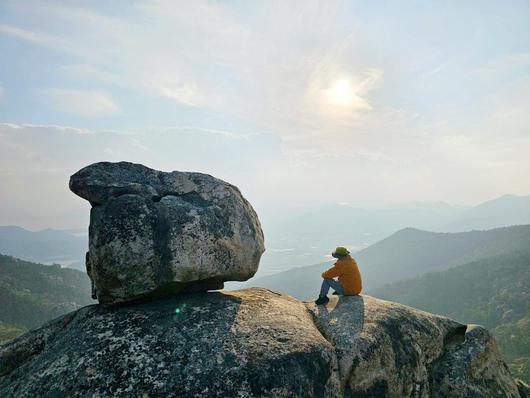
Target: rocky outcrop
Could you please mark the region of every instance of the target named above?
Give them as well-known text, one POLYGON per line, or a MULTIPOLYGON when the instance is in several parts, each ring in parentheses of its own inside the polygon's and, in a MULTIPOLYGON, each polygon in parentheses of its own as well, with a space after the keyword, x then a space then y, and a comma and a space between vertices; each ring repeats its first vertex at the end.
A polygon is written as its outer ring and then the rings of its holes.
POLYGON ((93 294, 101 303, 110 304, 169 295, 180 291, 221 289, 224 281, 243 281, 253 276, 257 270, 260 258, 264 250, 264 238, 257 215, 236 187, 206 174, 187 172, 163 172, 151 169, 139 164, 124 162, 115 163, 101 162, 86 167, 72 175, 69 189, 92 204, 89 232, 89 250, 86 261, 88 273, 93 283, 93 294))
POLYGON ((335 349, 344 396, 359 397, 449 397, 453 398, 482 397, 519 397, 516 385, 498 351, 494 339, 488 331, 479 326, 468 327, 450 319, 368 296, 353 296, 349 297, 333 297, 326 307, 308 305, 318 328, 335 349))
POLYGON ((0 349, 0 396, 67 396, 222 397, 475 397, 520 397, 517 388, 487 331, 481 328, 470 328, 446 318, 366 296, 350 297, 334 297, 326 307, 317 307, 265 289, 254 288, 231 292, 215 292, 181 295, 169 299, 112 307, 96 305, 83 308, 19 338, 0 349))

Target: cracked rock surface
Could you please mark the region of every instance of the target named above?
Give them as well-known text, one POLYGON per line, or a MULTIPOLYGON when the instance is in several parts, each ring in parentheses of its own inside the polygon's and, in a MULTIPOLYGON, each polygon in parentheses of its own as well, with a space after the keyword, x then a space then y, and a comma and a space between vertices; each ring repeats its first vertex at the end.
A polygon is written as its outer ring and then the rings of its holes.
POLYGON ((151 169, 142 165, 126 162, 113 163, 101 162, 85 167, 70 177, 70 190, 91 203, 89 235, 89 251, 86 259, 87 271, 92 281, 94 297, 104 304, 113 304, 142 299, 169 296, 175 292, 221 289, 224 281, 244 281, 253 276, 257 270, 260 258, 264 250, 263 233, 256 213, 235 186, 206 174, 187 172, 164 172, 151 169))
POLYGON ((372 397, 520 397, 519 392, 496 348, 494 340, 485 329, 478 327, 469 328, 449 319, 367 296, 333 297, 327 307, 318 307, 266 289, 252 288, 238 291, 185 294, 166 299, 114 307, 95 305, 78 310, 24 335, 0 349, 0 396, 143 397, 372 397))

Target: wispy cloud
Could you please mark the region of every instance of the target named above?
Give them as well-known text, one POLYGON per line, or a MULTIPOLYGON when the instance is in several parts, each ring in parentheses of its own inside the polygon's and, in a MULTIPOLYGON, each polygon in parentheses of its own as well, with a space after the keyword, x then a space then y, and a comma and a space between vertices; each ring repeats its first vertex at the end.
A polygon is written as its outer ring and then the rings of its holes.
POLYGON ((430 78, 446 69, 448 64, 444 63, 438 66, 433 69, 423 73, 418 77, 421 79, 423 79, 430 78))
POLYGON ((107 94, 101 91, 95 90, 82 90, 60 89, 48 89, 40 91, 43 97, 54 108, 60 111, 82 116, 93 117, 107 116, 119 113, 119 108, 107 94))
POLYGON ((234 8, 221 3, 202 1, 176 5, 170 0, 136 3, 130 10, 126 19, 102 14, 94 9, 71 6, 56 7, 35 5, 24 9, 27 14, 34 13, 63 27, 66 33, 60 37, 47 31, 45 26, 37 26, 31 30, 5 25, 2 33, 72 55, 78 62, 61 67, 60 71, 72 76, 85 77, 168 99, 182 105, 204 108, 257 123, 260 128, 271 130, 284 137, 307 132, 309 136, 327 134, 357 126, 362 111, 378 111, 369 98, 381 80, 383 70, 376 64, 359 66, 353 55, 358 47, 350 25, 336 22, 343 20, 339 1, 332 1, 324 7, 319 3, 259 5, 246 9, 247 15, 243 18, 234 8), (351 93, 346 93, 348 101, 329 101, 330 92, 341 78, 351 82, 351 93), (158 21, 155 25, 146 21, 158 21))
POLYGON ((46 132, 53 132, 54 134, 58 132, 62 134, 64 133, 69 134, 88 134, 92 133, 89 129, 62 125, 50 124, 46 125, 42 124, 35 124, 25 123, 21 124, 11 123, 0 123, 0 132, 12 132, 30 130, 38 131, 41 134, 46 134, 46 132))
MULTIPOLYGON (((289 2, 244 2, 141 0, 116 9, 99 3, 69 2, 59 5, 29 0, 18 1, 6 0, 3 4, 9 11, 0 28, 1 40, 16 40, 40 47, 35 53, 47 60, 34 67, 51 78, 28 82, 14 72, 12 77, 20 79, 20 99, 28 89, 26 104, 34 104, 36 92, 53 108, 33 115, 31 119, 70 124, 76 115, 93 117, 80 118, 78 124, 95 127, 104 123, 114 130, 72 137, 93 144, 90 155, 77 154, 83 161, 118 158, 118 146, 124 157, 170 169, 179 168, 208 170, 244 184, 260 199, 290 200, 294 203, 343 200, 347 195, 351 201, 398 200, 453 200, 474 202, 528 185, 522 172, 529 172, 528 145, 530 70, 528 36, 529 7, 487 2, 479 19, 473 6, 434 1, 423 8, 412 2, 373 6, 370 2, 319 1, 289 2), (340 196, 329 186, 330 176, 343 178, 346 186, 340 196), (138 125, 136 131, 124 130, 123 123, 138 125), (100 146, 101 136, 112 142, 100 146), (102 121, 95 118, 120 113, 102 121), (510 20, 511 29, 505 29, 505 20, 510 20)), ((66 140, 70 135, 43 129, 17 129, 34 138, 45 131, 77 149, 80 143, 66 140)), ((29 139, 25 145, 42 158, 47 151, 33 148, 29 139)), ((18 61, 28 65, 23 56, 9 59, 13 71, 18 61)))
POLYGON ((0 186, 9 188, 2 191, 0 205, 1 223, 20 223, 24 220, 36 227, 56 226, 69 227, 83 225, 87 212, 84 204, 68 192, 68 179, 71 174, 88 164, 100 161, 118 161, 125 160, 142 163, 161 170, 199 171, 211 174, 236 184, 253 203, 264 200, 270 190, 269 178, 277 178, 285 168, 285 163, 275 138, 269 135, 239 136, 235 134, 182 127, 113 131, 80 129, 66 126, 16 124, 0 123, 0 186), (39 195, 27 195, 28 187, 39 195))

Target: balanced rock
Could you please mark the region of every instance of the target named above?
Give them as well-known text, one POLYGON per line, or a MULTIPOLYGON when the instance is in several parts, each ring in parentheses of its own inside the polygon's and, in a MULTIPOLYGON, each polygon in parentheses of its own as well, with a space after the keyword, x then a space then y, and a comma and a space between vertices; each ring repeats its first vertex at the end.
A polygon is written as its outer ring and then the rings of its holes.
POLYGON ((329 397, 502 398, 517 398, 521 396, 489 333, 479 326, 471 328, 449 319, 367 296, 349 297, 333 297, 327 307, 317 307, 265 289, 253 288, 238 291, 201 293, 109 308, 99 305, 85 307, 26 334, 0 348, 0 396, 108 397, 329 397))
POLYGON ((114 163, 100 162, 84 168, 70 177, 70 190, 91 203, 89 235, 89 250, 86 261, 87 270, 92 282, 94 297, 104 304, 111 304, 168 295, 183 291, 221 289, 224 281, 244 281, 253 276, 257 270, 260 258, 264 250, 264 238, 257 215, 235 186, 206 174, 187 172, 164 172, 151 169, 142 165, 125 162, 114 163))

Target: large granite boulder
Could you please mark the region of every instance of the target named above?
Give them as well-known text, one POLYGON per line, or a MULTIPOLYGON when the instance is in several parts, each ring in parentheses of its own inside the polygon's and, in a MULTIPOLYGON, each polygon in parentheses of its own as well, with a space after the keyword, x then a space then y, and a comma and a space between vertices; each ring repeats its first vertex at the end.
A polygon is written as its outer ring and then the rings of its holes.
POLYGON ((470 328, 449 319, 369 297, 333 297, 327 307, 317 307, 265 289, 254 288, 231 292, 212 292, 177 296, 167 299, 115 307, 89 306, 60 318, 37 330, 27 333, 0 349, 0 396, 31 397, 35 396, 72 397, 233 397, 473 397, 477 398, 520 397, 517 387, 500 356, 490 335, 482 328, 470 328))
POLYGON ((224 281, 244 281, 253 276, 257 270, 260 258, 264 250, 264 238, 257 215, 235 186, 206 174, 187 172, 163 172, 151 169, 139 164, 124 162, 115 163, 101 162, 84 168, 70 177, 70 190, 91 203, 89 235, 89 251, 86 259, 87 271, 92 281, 94 298, 105 304, 110 304, 169 295, 180 291, 221 289, 224 281))

